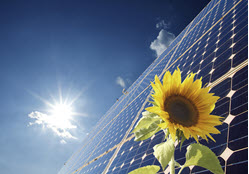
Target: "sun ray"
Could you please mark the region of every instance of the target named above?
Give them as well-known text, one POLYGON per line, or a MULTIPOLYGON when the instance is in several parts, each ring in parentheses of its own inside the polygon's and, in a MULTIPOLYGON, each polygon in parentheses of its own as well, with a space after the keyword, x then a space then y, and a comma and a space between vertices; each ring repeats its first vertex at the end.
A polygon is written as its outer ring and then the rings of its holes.
POLYGON ((57 95, 53 95, 53 93, 48 90, 48 94, 50 101, 33 92, 29 90, 26 91, 30 93, 30 94, 44 103, 47 108, 47 109, 42 112, 36 111, 32 112, 30 115, 31 119, 32 118, 37 120, 33 123, 30 124, 41 124, 44 130, 45 129, 50 129, 58 135, 64 137, 78 139, 72 135, 69 131, 69 130, 77 128, 82 130, 83 131, 82 127, 77 122, 75 117, 86 117, 89 115, 88 114, 80 112, 75 111, 75 109, 73 105, 84 93, 89 87, 89 84, 83 88, 78 92, 75 93, 75 95, 72 95, 72 88, 68 88, 67 92, 66 93, 61 90, 63 89, 58 81, 57 82, 58 87, 57 91, 57 95))
POLYGON ((28 93, 29 93, 34 97, 38 99, 44 103, 45 104, 49 106, 49 107, 53 107, 53 104, 51 103, 47 100, 43 98, 37 94, 29 90, 28 89, 28 93))
POLYGON ((75 96, 69 103, 71 105, 82 96, 83 93, 88 89, 90 85, 83 87, 75 96))

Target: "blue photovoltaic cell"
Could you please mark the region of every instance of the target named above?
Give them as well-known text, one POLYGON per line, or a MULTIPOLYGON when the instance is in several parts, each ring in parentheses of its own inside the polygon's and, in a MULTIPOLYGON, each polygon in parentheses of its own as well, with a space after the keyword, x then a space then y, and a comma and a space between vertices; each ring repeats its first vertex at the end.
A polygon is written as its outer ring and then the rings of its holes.
MULTIPOLYGON (((199 14, 178 36, 171 44, 141 75, 114 104, 99 121, 83 142, 82 146, 70 157, 59 172, 61 174, 75 173, 80 174, 97 174, 99 173, 118 174, 128 173, 134 169, 148 165, 160 165, 153 155, 153 146, 164 140, 164 133, 160 132, 148 139, 140 142, 134 141, 134 137, 130 132, 141 116, 145 108, 151 105, 148 101, 152 89, 149 83, 154 80, 155 75, 161 76, 166 70, 172 73, 178 66, 182 73, 182 80, 191 72, 197 73, 196 78, 202 78, 203 84, 212 87, 210 92, 220 97, 212 114, 223 117, 224 123, 217 127, 222 134, 212 135, 216 139, 216 143, 211 141, 207 142, 200 139, 201 143, 210 147, 217 156, 223 168, 227 174, 234 173, 243 173, 247 172, 248 156, 247 158, 248 136, 248 70, 247 64, 248 54, 248 13, 247 0, 212 0, 199 14)), ((185 163, 185 157, 186 147, 195 140, 191 139, 184 141, 181 151, 177 145, 175 153, 175 160, 181 164, 185 163)), ((184 169, 182 173, 211 173, 203 168, 197 167, 184 169)), ((162 168, 158 173, 163 173, 162 168)))

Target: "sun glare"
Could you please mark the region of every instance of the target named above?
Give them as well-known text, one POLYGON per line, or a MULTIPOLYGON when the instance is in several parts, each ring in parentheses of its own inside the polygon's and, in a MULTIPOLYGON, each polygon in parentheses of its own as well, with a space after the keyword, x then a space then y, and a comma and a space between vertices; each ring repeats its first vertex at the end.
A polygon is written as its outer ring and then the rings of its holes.
POLYGON ((74 115, 72 109, 72 108, 69 104, 63 103, 57 103, 53 105, 50 105, 50 108, 48 116, 46 118, 46 122, 53 127, 60 129, 77 128, 71 122, 71 120, 73 120, 72 116, 74 115))
MULTIPOLYGON (((82 91, 73 97, 68 94, 66 98, 63 98, 60 86, 58 90, 59 94, 58 98, 57 98, 50 94, 50 96, 52 100, 52 102, 51 102, 47 100, 35 93, 29 91, 31 95, 32 95, 42 101, 46 106, 44 110, 44 112, 34 111, 29 114, 29 118, 34 119, 34 122, 29 122, 29 126, 35 124, 42 125, 44 129, 45 128, 52 130, 55 134, 64 139, 65 138, 73 139, 77 139, 78 138, 71 134, 70 130, 78 128, 79 126, 75 119, 75 116, 87 116, 87 114, 78 112, 75 112, 74 102, 82 95, 83 91, 82 91)), ((65 143, 64 141, 61 142, 65 143)))
POLYGON ((55 104, 52 108, 52 116, 61 118, 65 119, 66 118, 70 118, 72 115, 72 110, 71 106, 63 103, 58 103, 60 104, 55 104))

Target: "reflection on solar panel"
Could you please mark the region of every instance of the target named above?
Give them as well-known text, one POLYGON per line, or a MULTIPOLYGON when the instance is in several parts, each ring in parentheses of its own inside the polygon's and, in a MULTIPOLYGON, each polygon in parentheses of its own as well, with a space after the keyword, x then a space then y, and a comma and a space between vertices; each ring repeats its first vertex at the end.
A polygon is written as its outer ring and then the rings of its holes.
MULTIPOLYGON (((83 174, 88 173, 92 174, 105 173, 127 173, 135 169, 146 165, 159 164, 153 155, 153 146, 163 141, 163 132, 159 132, 154 136, 146 140, 139 142, 135 142, 133 136, 130 132, 138 120, 141 116, 141 112, 151 104, 148 101, 151 90, 150 81, 153 81, 156 74, 160 77, 168 70, 172 73, 178 66, 182 71, 183 79, 191 72, 197 73, 197 78, 203 77, 203 83, 211 87, 211 92, 220 97, 212 114, 224 117, 224 124, 218 127, 221 133, 213 136, 217 142, 211 142, 207 143, 201 140, 201 143, 211 148, 218 156, 225 173, 242 173, 247 171, 248 130, 247 97, 248 82, 247 78, 248 70, 247 64, 248 48, 248 13, 247 0, 212 0, 200 13, 182 32, 173 42, 146 70, 134 83, 127 91, 108 111, 101 119, 86 139, 82 147, 75 152, 60 170, 59 174, 65 174, 72 173, 83 174)), ((185 158, 185 153, 187 145, 195 140, 192 139, 185 142, 181 151, 177 148, 175 154, 176 161, 183 165, 185 158)), ((207 170, 199 167, 192 167, 184 169, 183 173, 207 173, 207 170)), ((163 173, 162 168, 158 173, 163 173)))

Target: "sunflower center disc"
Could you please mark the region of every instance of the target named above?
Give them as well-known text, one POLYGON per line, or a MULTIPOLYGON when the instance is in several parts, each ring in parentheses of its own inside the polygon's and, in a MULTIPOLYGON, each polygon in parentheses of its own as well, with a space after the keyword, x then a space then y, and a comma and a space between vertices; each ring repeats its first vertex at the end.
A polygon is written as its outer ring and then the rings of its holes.
POLYGON ((170 117, 170 121, 180 124, 186 127, 190 127, 196 124, 197 124, 198 118, 198 111, 195 105, 191 101, 186 98, 182 96, 178 96, 178 95, 176 96, 171 96, 166 99, 164 103, 164 107, 166 112, 168 112, 170 117))

